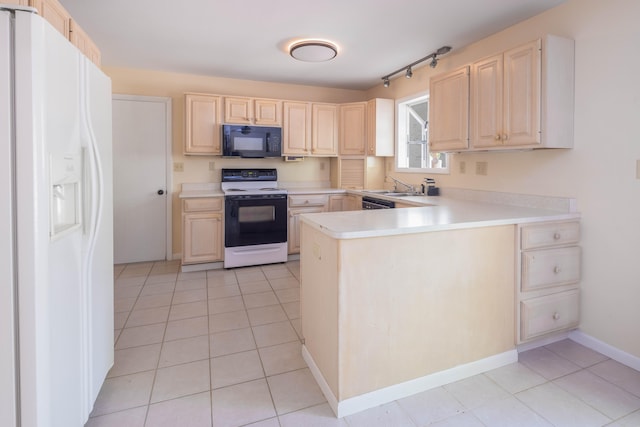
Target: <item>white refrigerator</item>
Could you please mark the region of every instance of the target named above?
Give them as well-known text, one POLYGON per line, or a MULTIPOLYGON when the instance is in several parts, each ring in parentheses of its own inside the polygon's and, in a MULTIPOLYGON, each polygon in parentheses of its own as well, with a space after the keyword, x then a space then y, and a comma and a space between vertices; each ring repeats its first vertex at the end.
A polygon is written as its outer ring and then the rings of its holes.
POLYGON ((103 73, 32 9, 0 5, 0 187, 2 191, 0 210, 0 426, 84 426, 113 360, 113 245, 111 119, 111 81, 103 73))

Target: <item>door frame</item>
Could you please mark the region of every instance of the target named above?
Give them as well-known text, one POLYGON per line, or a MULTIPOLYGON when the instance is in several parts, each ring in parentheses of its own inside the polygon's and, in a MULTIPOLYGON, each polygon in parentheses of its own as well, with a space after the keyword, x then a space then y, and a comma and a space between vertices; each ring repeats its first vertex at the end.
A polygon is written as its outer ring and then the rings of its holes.
POLYGON ((165 164, 166 176, 165 188, 166 194, 166 243, 165 254, 166 260, 173 260, 172 235, 172 213, 173 185, 172 166, 173 162, 172 153, 172 97, 166 97, 147 96, 120 94, 113 93, 111 99, 129 101, 152 102, 164 104, 166 113, 165 122, 166 127, 165 132, 166 137, 165 144, 166 166, 165 164))

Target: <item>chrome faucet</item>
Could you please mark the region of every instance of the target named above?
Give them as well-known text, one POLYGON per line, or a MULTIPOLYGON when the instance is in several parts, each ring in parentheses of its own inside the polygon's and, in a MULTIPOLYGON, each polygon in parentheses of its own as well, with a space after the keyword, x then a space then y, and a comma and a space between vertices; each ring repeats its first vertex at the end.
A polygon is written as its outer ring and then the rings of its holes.
POLYGON ((407 184, 397 179, 390 176, 386 176, 389 178, 394 181, 394 191, 398 191, 398 184, 400 184, 404 186, 409 192, 414 193, 416 192, 414 186, 409 184, 407 184))

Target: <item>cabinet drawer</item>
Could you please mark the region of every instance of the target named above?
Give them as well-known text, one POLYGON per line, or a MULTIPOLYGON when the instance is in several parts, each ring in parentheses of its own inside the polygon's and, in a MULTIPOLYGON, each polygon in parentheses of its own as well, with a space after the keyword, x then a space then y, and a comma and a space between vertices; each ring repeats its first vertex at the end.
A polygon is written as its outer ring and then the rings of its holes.
POLYGON ((290 195, 289 198, 289 206, 292 207, 320 206, 325 206, 328 202, 328 195, 290 195))
POLYGON ((580 278, 580 247, 573 247, 528 251, 522 253, 521 289, 523 292, 579 282, 580 278))
POLYGON ((183 208, 184 212, 218 211, 222 209, 223 197, 218 197, 214 198, 199 198, 183 199, 183 208))
POLYGON ((550 246, 556 246, 574 244, 580 240, 579 224, 576 220, 571 222, 549 223, 545 224, 524 226, 521 231, 521 249, 531 249, 550 246))
POLYGON ((579 290, 572 290, 564 292, 553 294, 521 301, 521 342, 544 334, 577 327, 579 323, 579 290))

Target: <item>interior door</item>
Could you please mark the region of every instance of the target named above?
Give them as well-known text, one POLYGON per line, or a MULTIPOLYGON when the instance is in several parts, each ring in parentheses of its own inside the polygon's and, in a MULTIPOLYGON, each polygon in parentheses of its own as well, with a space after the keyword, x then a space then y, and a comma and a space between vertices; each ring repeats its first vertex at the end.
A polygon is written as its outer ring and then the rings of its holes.
POLYGON ((171 188, 167 171, 170 160, 171 134, 170 130, 171 116, 171 98, 118 95, 113 95, 113 148, 114 220, 114 260, 115 264, 171 259, 170 228, 171 198, 167 190, 171 188))

